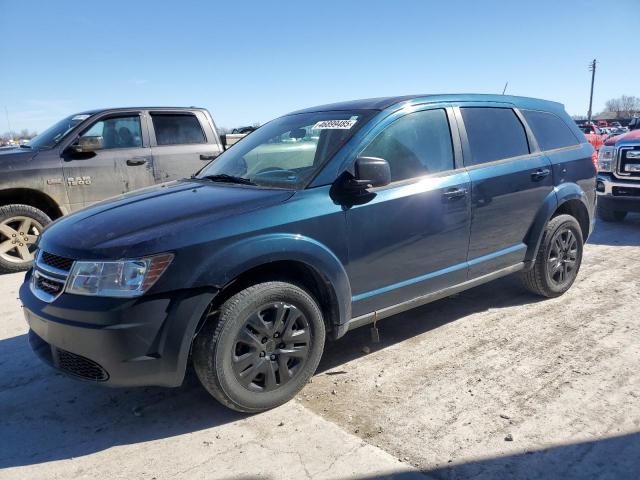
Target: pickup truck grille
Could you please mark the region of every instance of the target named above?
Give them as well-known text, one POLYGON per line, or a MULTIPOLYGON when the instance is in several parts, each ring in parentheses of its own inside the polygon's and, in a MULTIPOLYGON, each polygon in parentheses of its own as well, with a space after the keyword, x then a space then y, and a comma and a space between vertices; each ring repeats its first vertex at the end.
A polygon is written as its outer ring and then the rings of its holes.
POLYGON ((617 175, 623 178, 640 178, 640 146, 632 146, 626 147, 622 146, 619 150, 618 172, 617 175))

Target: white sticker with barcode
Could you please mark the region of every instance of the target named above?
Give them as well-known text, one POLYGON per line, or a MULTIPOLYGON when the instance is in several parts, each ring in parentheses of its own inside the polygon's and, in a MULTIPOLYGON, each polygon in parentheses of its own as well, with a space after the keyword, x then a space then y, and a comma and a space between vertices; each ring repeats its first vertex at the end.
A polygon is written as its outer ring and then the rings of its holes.
POLYGON ((352 128, 352 126, 356 124, 357 120, 350 119, 348 120, 331 120, 319 121, 311 128, 315 130, 336 129, 348 129, 352 128))

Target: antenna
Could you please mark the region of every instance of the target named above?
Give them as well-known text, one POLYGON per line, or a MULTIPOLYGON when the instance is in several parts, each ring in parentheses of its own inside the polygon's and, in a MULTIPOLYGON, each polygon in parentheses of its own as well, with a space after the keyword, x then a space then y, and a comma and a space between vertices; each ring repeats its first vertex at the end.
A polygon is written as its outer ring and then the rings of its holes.
POLYGON ((503 89, 502 95, 504 95, 506 91, 508 84, 508 80, 505 84, 504 88, 503 89))

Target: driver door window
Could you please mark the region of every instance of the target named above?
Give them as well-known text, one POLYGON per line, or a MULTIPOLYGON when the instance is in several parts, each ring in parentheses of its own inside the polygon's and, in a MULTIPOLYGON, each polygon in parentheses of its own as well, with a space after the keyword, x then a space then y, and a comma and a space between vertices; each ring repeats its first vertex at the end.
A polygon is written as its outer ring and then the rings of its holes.
POLYGON ((393 123, 383 131, 366 147, 361 156, 377 157, 385 159, 389 163, 392 182, 400 181, 431 174, 454 169, 454 159, 449 126, 446 114, 443 109, 421 111, 406 115, 393 123))
POLYGON ((153 164, 148 141, 143 141, 143 129, 141 124, 145 120, 137 113, 131 113, 99 119, 81 134, 71 147, 64 152, 63 170, 69 199, 72 209, 84 207, 96 202, 140 188, 154 185, 153 164))
POLYGON ((87 147, 91 147, 92 151, 99 150, 104 150, 118 148, 141 148, 143 144, 142 139, 140 120, 139 116, 108 118, 97 122, 79 137, 79 144, 87 147))

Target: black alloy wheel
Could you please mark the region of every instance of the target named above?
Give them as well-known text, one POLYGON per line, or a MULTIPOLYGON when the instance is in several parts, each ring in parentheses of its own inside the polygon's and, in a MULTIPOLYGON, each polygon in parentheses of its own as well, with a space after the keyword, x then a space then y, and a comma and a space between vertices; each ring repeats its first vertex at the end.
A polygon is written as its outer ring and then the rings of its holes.
POLYGON ((207 391, 222 404, 237 411, 254 413, 264 411, 283 404, 292 398, 303 388, 318 366, 324 347, 326 328, 322 312, 314 296, 300 286, 284 281, 264 281, 239 291, 218 305, 213 305, 193 343, 192 358, 196 374, 207 391))
POLYGON ((548 250, 548 273, 550 280, 560 288, 573 281, 577 273, 578 247, 578 240, 569 227, 565 227, 558 230, 553 237, 550 243, 550 247, 548 250))
POLYGON ((260 307, 248 317, 236 337, 232 356, 233 370, 238 381, 248 389, 261 392, 274 390, 284 385, 295 377, 301 370, 308 358, 310 351, 309 345, 310 337, 308 320, 302 311, 295 306, 282 302, 272 302, 260 307))

